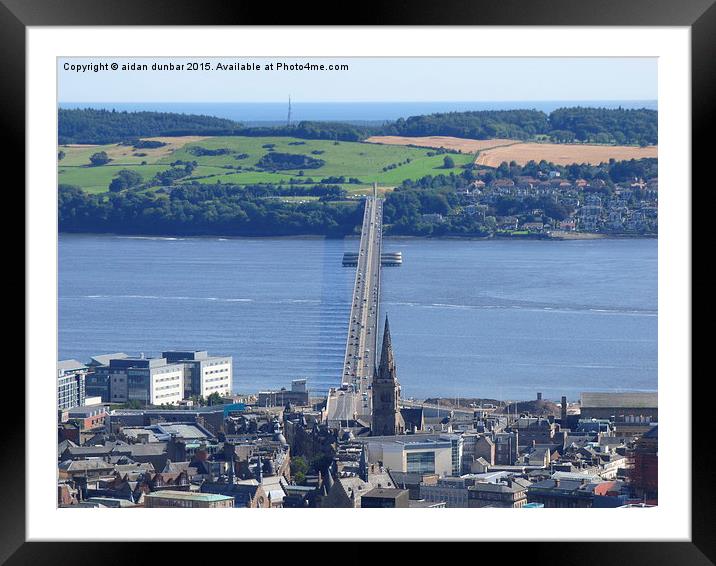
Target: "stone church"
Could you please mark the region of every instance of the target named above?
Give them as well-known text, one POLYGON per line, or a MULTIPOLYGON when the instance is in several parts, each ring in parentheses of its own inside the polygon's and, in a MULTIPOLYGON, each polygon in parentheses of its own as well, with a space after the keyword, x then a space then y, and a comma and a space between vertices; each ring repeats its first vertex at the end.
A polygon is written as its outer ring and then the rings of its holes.
POLYGON ((392 348, 388 319, 386 315, 380 362, 374 374, 372 385, 372 416, 371 435, 376 436, 384 436, 405 434, 405 424, 399 408, 400 387, 397 377, 394 356, 392 348))

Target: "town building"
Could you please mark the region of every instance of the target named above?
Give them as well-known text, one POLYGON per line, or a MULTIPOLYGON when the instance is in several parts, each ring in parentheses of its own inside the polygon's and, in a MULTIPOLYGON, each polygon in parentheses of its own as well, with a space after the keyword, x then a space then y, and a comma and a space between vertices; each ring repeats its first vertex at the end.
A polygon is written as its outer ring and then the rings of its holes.
POLYGON ((214 434, 225 430, 227 423, 232 425, 232 421, 227 421, 232 415, 244 413, 246 406, 242 403, 233 403, 194 407, 183 407, 175 409, 166 409, 149 407, 141 409, 114 409, 109 416, 109 430, 116 433, 122 428, 128 426, 147 426, 161 421, 172 422, 198 423, 212 430, 214 434))
POLYGON ((110 382, 110 398, 112 403, 125 403, 131 401, 137 401, 146 405, 178 404, 184 397, 184 365, 180 363, 168 363, 166 358, 126 357, 128 358, 117 358, 110 360, 109 370, 110 382))
POLYGON ((170 364, 183 364, 184 368, 184 398, 189 398, 193 396, 201 396, 206 398, 215 392, 223 397, 231 395, 232 383, 232 367, 233 361, 231 356, 209 356, 206 351, 164 351, 161 356, 170 364))
POLYGON ((120 352, 115 353, 93 356, 88 364, 89 372, 86 377, 86 391, 88 396, 97 396, 101 398, 101 402, 110 402, 110 393, 109 382, 110 378, 109 371, 109 364, 112 359, 122 359, 130 357, 126 353, 120 352))
POLYGON ((581 419, 596 419, 625 420, 629 417, 636 419, 642 418, 649 422, 658 422, 658 392, 582 392, 581 397, 581 419))
POLYGON ((588 478, 576 479, 564 479, 557 477, 558 478, 547 479, 533 483, 530 487, 527 496, 528 502, 542 504, 546 508, 585 508, 592 507, 593 495, 593 491, 588 488, 590 483, 588 478))
POLYGON ((88 370, 86 365, 74 359, 59 361, 57 367, 58 372, 57 391, 57 409, 60 411, 83 405, 86 397, 85 381, 88 370))
POLYGON ((291 389, 287 390, 283 388, 279 390, 271 391, 259 391, 257 405, 260 407, 268 407, 285 406, 289 404, 296 406, 307 406, 309 403, 309 392, 306 379, 296 379, 291 381, 291 389))
POLYGON ((202 493, 168 490, 163 490, 155 493, 146 494, 144 497, 144 506, 148 508, 229 508, 234 507, 234 497, 211 493, 202 493))
POLYGON ((475 508, 492 507, 499 508, 519 508, 524 506, 528 502, 527 497, 528 490, 531 488, 531 482, 521 478, 509 477, 503 481, 494 483, 490 482, 477 482, 468 488, 468 508, 475 508))
POLYGON ((409 490, 393 488, 375 488, 362 496, 361 508, 409 508, 409 490))
POLYGON ((439 478, 436 482, 432 483, 421 484, 420 489, 420 498, 426 501, 434 503, 444 503, 447 508, 468 508, 468 487, 475 485, 475 479, 467 476, 461 477, 449 477, 439 478))
POLYGON ((654 426, 651 430, 644 434, 637 440, 633 449, 629 454, 629 476, 630 485, 637 496, 645 500, 656 500, 658 496, 658 427, 654 426))
POLYGON ((518 454, 518 449, 519 431, 501 432, 493 434, 493 439, 495 450, 495 456, 494 465, 514 465, 517 460, 518 454))
POLYGON ((261 484, 256 481, 248 481, 239 483, 222 481, 205 481, 201 486, 201 490, 202 494, 214 494, 231 498, 235 507, 257 508, 271 508, 271 503, 267 494, 261 484))
POLYGON ((401 438, 394 437, 368 441, 369 461, 374 462, 381 462, 384 467, 391 471, 406 472, 412 472, 424 474, 436 474, 441 477, 453 475, 453 442, 449 439, 403 437, 401 438))
POLYGON ((106 418, 108 413, 106 407, 101 404, 93 404, 70 408, 62 413, 62 422, 72 421, 78 424, 80 432, 104 427, 106 418))

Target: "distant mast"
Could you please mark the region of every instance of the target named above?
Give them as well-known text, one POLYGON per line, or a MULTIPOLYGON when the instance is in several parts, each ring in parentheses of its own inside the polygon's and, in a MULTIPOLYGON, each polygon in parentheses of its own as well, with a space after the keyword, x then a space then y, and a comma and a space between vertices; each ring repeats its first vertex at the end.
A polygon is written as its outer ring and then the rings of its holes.
POLYGON ((291 103, 291 98, 289 94, 288 105, 287 125, 287 127, 290 127, 291 125, 291 110, 292 112, 291 103))

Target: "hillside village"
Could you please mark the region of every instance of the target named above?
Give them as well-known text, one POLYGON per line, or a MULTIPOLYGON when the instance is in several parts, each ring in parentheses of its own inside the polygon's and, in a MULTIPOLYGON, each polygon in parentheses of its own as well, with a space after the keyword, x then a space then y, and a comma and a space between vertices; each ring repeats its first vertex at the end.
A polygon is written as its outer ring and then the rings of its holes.
MULTIPOLYGON (((520 230, 533 234, 555 231, 564 232, 589 232, 609 234, 658 234, 658 178, 635 178, 625 183, 616 183, 610 192, 604 180, 598 179, 591 180, 579 179, 572 181, 560 177, 558 172, 554 171, 540 178, 521 176, 515 179, 497 179, 487 183, 480 179, 475 180, 468 187, 457 189, 461 204, 460 213, 466 215, 476 215, 484 220, 501 200, 509 199, 522 203, 529 199, 548 198, 561 205, 567 214, 561 219, 548 216, 543 209, 535 208, 520 214, 496 216, 496 231, 509 233, 520 230)), ((443 220, 442 215, 423 215, 423 219, 438 223, 443 220)))

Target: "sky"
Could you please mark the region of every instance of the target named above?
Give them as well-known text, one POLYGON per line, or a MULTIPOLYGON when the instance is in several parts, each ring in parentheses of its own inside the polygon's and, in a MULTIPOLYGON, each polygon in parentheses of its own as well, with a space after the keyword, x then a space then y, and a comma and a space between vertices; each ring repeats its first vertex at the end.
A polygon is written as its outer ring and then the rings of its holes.
POLYGON ((58 102, 285 102, 289 93, 296 102, 516 101, 566 100, 657 100, 657 58, 319 58, 272 58, 58 58, 58 102), (276 64, 348 64, 348 70, 276 70, 276 64), (218 62, 225 64, 259 64, 259 71, 216 70, 218 62), (182 70, 154 71, 151 66, 155 64, 185 65, 182 70), (143 71, 122 70, 121 64, 144 63, 150 67, 143 71), (106 63, 107 69, 70 70, 69 66, 96 65, 106 63), (210 64, 211 70, 191 70, 186 67, 189 62, 210 64), (120 66, 116 71, 109 68, 113 62, 120 66), (273 70, 264 68, 273 63, 273 70))

